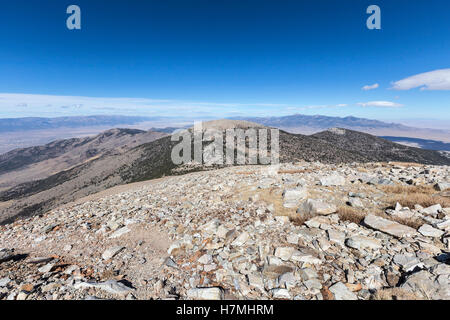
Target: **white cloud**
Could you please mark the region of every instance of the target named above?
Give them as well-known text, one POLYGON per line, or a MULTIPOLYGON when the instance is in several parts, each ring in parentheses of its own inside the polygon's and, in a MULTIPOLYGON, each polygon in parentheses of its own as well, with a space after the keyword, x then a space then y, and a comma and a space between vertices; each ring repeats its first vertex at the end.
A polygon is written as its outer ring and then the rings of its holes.
POLYGON ((356 104, 363 107, 383 107, 392 108, 401 107, 404 105, 388 101, 369 101, 371 102, 360 103, 356 104))
POLYGON ((417 74, 392 83, 392 89, 399 90, 407 90, 420 87, 422 91, 423 90, 450 90, 450 68, 446 69, 441 69, 423 73, 417 74))
POLYGON ((168 116, 192 116, 209 114, 212 116, 221 117, 238 112, 247 113, 251 113, 255 110, 261 111, 287 108, 292 105, 265 103, 229 103, 196 101, 168 100, 143 98, 101 97, 67 96, 29 94, 0 93, 0 117, 13 117, 36 116, 48 117, 82 115, 97 115, 104 114, 115 115, 168 116), (18 106, 27 106, 27 108, 18 108, 18 106))
POLYGON ((375 89, 379 87, 379 85, 380 84, 376 83, 372 85, 366 85, 361 88, 362 90, 366 91, 375 89))

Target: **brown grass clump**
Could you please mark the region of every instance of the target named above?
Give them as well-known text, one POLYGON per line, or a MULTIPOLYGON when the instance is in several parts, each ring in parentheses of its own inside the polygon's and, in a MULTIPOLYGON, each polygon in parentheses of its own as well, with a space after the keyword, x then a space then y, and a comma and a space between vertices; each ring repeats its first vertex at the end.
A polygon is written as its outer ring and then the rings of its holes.
POLYGON ((373 297, 373 300, 422 300, 424 299, 420 297, 411 292, 401 288, 389 288, 385 289, 381 289, 376 292, 373 297))
POLYGON ((388 204, 393 205, 397 202, 404 206, 411 208, 418 204, 424 207, 428 207, 435 204, 439 204, 443 207, 450 207, 450 199, 438 195, 434 189, 430 186, 410 186, 397 185, 393 186, 382 186, 381 188, 384 192, 388 194, 387 199, 388 204))
POLYGON ((423 220, 411 219, 413 218, 408 219, 390 216, 386 217, 391 220, 399 223, 413 228, 417 230, 418 229, 425 223, 423 220))
POLYGON ((290 214, 289 217, 290 221, 296 226, 300 226, 304 224, 307 221, 313 218, 316 215, 310 214, 306 214, 304 213, 300 214, 294 213, 296 214, 290 214))
POLYGON ((337 211, 337 213, 339 216, 340 220, 345 221, 353 222, 358 224, 362 221, 365 216, 365 214, 364 213, 353 208, 348 206, 340 206, 337 211))
POLYGON ((428 194, 430 195, 435 193, 435 191, 433 187, 429 186, 417 185, 419 186, 406 185, 402 185, 396 184, 398 185, 391 185, 381 186, 382 190, 388 193, 399 194, 412 194, 417 193, 428 194))

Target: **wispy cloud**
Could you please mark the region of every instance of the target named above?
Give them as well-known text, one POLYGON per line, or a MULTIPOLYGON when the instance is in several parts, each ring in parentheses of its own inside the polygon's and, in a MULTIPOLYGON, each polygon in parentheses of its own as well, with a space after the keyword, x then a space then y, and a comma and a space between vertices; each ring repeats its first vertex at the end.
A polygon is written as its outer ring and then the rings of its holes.
POLYGON ((450 68, 446 69, 440 69, 411 76, 398 81, 392 83, 392 89, 399 90, 407 90, 420 87, 421 90, 450 90, 450 68))
POLYGON ((374 107, 391 108, 402 107, 403 105, 401 104, 388 101, 369 101, 371 102, 358 103, 357 105, 364 107, 374 107))
POLYGON ((258 114, 273 115, 288 114, 294 112, 300 112, 312 109, 340 108, 348 106, 347 104, 302 105, 275 103, 246 103, 222 102, 188 101, 164 99, 104 97, 66 96, 48 95, 0 93, 0 117, 11 117, 39 116, 48 117, 82 115, 95 115, 104 114, 154 116, 201 117, 208 115, 212 117, 223 117, 239 115, 245 116, 258 114), (27 106, 21 108, 16 106, 27 106))
POLYGON ((107 97, 64 96, 52 95, 26 94, 0 93, 0 116, 4 117, 13 116, 62 116, 83 115, 106 114, 136 115, 151 116, 184 116, 188 117, 203 116, 207 114, 218 117, 241 113, 252 113, 252 110, 259 111, 269 111, 285 109, 291 106, 287 104, 265 103, 244 103, 189 101, 163 99, 107 97))
POLYGON ((380 84, 376 83, 372 85, 366 85, 361 88, 362 90, 366 91, 376 89, 380 86, 378 85, 380 84))

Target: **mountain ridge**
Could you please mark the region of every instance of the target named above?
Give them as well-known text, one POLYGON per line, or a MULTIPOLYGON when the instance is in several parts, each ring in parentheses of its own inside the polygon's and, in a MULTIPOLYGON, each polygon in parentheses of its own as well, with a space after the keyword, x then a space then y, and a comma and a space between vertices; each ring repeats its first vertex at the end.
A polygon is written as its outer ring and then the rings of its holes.
MULTIPOLYGON (((171 141, 171 136, 164 135, 148 142, 129 147, 123 152, 106 151, 89 160, 53 174, 49 173, 45 176, 34 180, 15 184, 0 191, 0 222, 4 223, 13 221, 19 217, 42 213, 60 205, 103 190, 118 185, 158 178, 167 175, 177 175, 194 171, 215 169, 214 167, 196 166, 190 167, 176 166, 171 160, 171 152, 173 147, 177 142, 171 141)), ((378 161, 397 161, 420 162, 428 164, 449 165, 450 159, 444 157, 435 151, 419 149, 393 143, 374 136, 345 129, 335 129, 344 130, 344 134, 338 134, 329 131, 311 136, 289 133, 282 130, 279 132, 280 150, 280 162, 290 163, 300 161, 329 163, 337 165, 343 163, 364 163, 378 161), (355 140, 362 140, 355 144, 355 140)), ((17 176, 21 171, 9 170, 6 174, 17 176)), ((0 178, 1 185, 5 172, 0 178)), ((0 163, 0 171, 5 170, 0 163)), ((224 126, 219 127, 223 130, 224 126)), ((134 133, 138 135, 143 133, 134 133)))

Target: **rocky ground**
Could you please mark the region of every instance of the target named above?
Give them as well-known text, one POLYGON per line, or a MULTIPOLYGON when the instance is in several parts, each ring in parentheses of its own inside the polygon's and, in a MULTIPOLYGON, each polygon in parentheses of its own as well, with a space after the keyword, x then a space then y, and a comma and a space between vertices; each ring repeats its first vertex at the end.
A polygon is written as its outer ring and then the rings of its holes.
POLYGON ((339 166, 316 163, 290 163, 279 167, 243 166, 163 178, 118 193, 67 205, 44 214, 0 227, 0 281, 0 299, 294 299, 298 300, 353 299, 450 299, 450 191, 450 168, 446 166, 431 166, 379 163, 343 165, 339 166))

